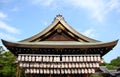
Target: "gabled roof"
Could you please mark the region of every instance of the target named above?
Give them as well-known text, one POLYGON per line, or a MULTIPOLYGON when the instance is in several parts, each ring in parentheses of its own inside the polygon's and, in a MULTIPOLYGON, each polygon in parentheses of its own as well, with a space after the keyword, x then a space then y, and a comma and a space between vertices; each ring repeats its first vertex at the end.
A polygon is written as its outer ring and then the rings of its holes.
POLYGON ((62 16, 63 15, 57 15, 51 25, 49 25, 46 29, 39 33, 31 37, 21 41, 22 42, 33 42, 38 39, 40 40, 38 41, 44 40, 42 39, 48 36, 54 32, 54 30, 56 30, 60 28, 62 28, 60 29, 66 31, 64 30, 65 28, 67 32, 65 32, 69 34, 67 35, 71 35, 69 36, 74 37, 72 38, 77 40, 75 41, 79 41, 80 43, 80 41, 89 42, 100 42, 100 41, 90 38, 79 33, 75 30, 69 25, 67 23, 62 16))
MULTIPOLYGON (((28 49, 32 49, 33 48, 33 49, 38 49, 39 50, 39 49, 46 48, 47 49, 47 48, 54 48, 54 49, 59 49, 60 48, 60 49, 65 49, 66 48, 67 49, 67 48, 70 48, 70 49, 72 48, 72 49, 79 49, 80 50, 80 48, 82 53, 85 53, 86 54, 86 52, 90 54, 90 53, 93 53, 94 52, 95 55, 97 53, 98 54, 98 53, 101 54, 102 57, 104 55, 109 52, 113 48, 114 48, 114 46, 117 44, 118 40, 112 41, 111 42, 101 42, 97 40, 94 40, 94 39, 87 37, 77 32, 77 31, 72 28, 71 26, 68 25, 62 16, 62 15, 57 15, 51 25, 48 26, 46 29, 39 33, 29 38, 18 42, 9 42, 9 41, 2 40, 3 43, 10 51, 16 54, 17 52, 20 52, 15 50, 16 48, 18 48, 18 50, 20 49, 27 49, 28 48, 28 49), (86 49, 86 52, 84 52, 84 49, 86 49), (87 50, 89 51, 87 52, 87 50), (96 51, 98 51, 96 52, 96 51), (15 48, 15 49, 14 49, 15 48), (82 51, 83 51, 83 52, 82 51)), ((80 52, 77 52, 77 54, 80 54, 80 52)), ((37 51, 40 52, 40 51, 37 51)), ((67 52, 64 52, 67 53, 67 52)), ((76 52, 76 51, 75 51, 76 52)), ((25 53, 25 52, 24 52, 25 53)), ((47 53, 47 52, 46 52, 47 53)), ((56 52, 55 52, 56 53, 56 52)), ((72 53, 72 52, 71 53, 72 53)))

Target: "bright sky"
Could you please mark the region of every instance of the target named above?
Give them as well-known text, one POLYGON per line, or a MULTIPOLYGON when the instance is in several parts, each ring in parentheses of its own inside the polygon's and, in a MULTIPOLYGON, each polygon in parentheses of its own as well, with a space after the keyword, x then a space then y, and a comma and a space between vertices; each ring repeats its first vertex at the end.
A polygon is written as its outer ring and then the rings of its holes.
MULTIPOLYGON (((51 24, 54 18, 57 14, 62 14, 62 15, 65 19, 69 25, 70 25, 79 32, 85 35, 98 40, 105 42, 114 41, 112 40, 120 39, 120 0, 0 0, 0 39, 4 39, 10 41, 17 41, 22 40, 31 36, 41 31, 49 25, 51 24)), ((106 62, 110 62, 110 60, 115 58, 118 56, 120 56, 120 42, 118 42, 118 45, 111 51, 103 57, 106 62)), ((0 45, 2 45, 1 41, 0 40, 0 45)))

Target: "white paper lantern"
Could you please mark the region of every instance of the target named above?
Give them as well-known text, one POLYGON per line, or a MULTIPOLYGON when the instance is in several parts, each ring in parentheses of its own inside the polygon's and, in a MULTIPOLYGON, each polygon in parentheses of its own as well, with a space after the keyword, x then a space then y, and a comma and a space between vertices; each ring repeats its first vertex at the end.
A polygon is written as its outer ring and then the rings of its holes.
POLYGON ((97 61, 97 56, 94 56, 94 61, 97 61))
POLYGON ((49 74, 49 69, 46 69, 46 73, 49 74))
POLYGON ((76 74, 75 73, 74 69, 71 69, 72 74, 76 74))
POLYGON ((37 68, 36 73, 39 74, 39 69, 38 70, 37 68))
POLYGON ((17 60, 20 61, 21 61, 21 55, 19 55, 17 60))
POLYGON ((22 67, 23 67, 23 63, 20 63, 19 66, 22 67))
POLYGON ((52 56, 50 56, 49 59, 50 62, 52 62, 52 56))
POLYGON ((70 62, 74 61, 72 60, 72 56, 70 56, 69 59, 70 62))
POLYGON ((88 55, 87 57, 87 61, 89 62, 90 61, 90 57, 88 55))
POLYGON ((62 68, 61 70, 61 74, 64 74, 64 70, 62 68))
POLYGON ((80 62, 84 61, 83 60, 83 57, 82 56, 78 57, 80 58, 80 62))
POLYGON ((88 70, 86 68, 85 71, 86 75, 88 72, 88 70))
POLYGON ((64 71, 65 71, 65 74, 69 73, 68 72, 66 68, 64 71))
POLYGON ((73 67, 72 66, 70 62, 69 64, 69 68, 73 67))
POLYGON ((95 70, 93 69, 91 69, 92 73, 95 73, 95 70))
POLYGON ((85 62, 87 61, 86 56, 83 57, 85 62))
POLYGON ((102 61, 101 60, 100 56, 97 57, 98 61, 102 61))
POLYGON ((71 72, 69 68, 68 70, 68 74, 72 73, 71 72))
POLYGON ((96 67, 98 68, 99 67, 99 63, 96 63, 96 67))
POLYGON ((85 72, 84 69, 81 69, 82 74, 86 73, 85 72))
POLYGON ((24 61, 24 56, 22 54, 21 59, 21 61, 24 61))
POLYGON ((57 69, 57 74, 60 74, 60 69, 57 69))
POLYGON ((91 61, 95 61, 93 59, 93 56, 91 56, 90 59, 91 61))
POLYGON ((88 73, 91 74, 92 73, 91 69, 88 69, 88 73))
POLYGON ((54 73, 52 68, 50 71, 51 75, 52 74, 54 73))
POLYGON ((39 59, 38 56, 36 56, 36 60, 38 63, 39 59))
POLYGON ((76 61, 76 57, 74 55, 73 57, 73 61, 75 62, 76 61))
POLYGON ((65 56, 62 56, 62 61, 65 61, 65 56))
POLYGON ((79 66, 77 62, 76 64, 76 68, 80 67, 79 66))
POLYGON ((25 59, 25 61, 28 61, 28 56, 26 54, 25 59))
POLYGON ((78 68, 78 73, 81 74, 81 70, 79 69, 78 68))
POLYGON ((90 63, 89 66, 92 67, 93 67, 92 63, 90 63))
POLYGON ((79 61, 79 56, 77 56, 77 61, 79 61))
POLYGON ((29 61, 31 61, 31 56, 29 56, 29 61))
POLYGON ((78 74, 77 69, 73 70, 76 72, 73 73, 77 74, 77 72, 78 74))

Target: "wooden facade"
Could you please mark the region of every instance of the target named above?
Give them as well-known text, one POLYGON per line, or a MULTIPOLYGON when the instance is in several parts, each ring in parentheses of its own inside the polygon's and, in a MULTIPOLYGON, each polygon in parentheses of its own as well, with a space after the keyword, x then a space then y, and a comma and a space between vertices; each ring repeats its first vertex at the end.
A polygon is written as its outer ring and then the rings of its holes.
MULTIPOLYGON (((117 44, 118 40, 113 41, 109 42, 102 42, 85 36, 79 33, 70 26, 67 23, 62 16, 63 15, 57 15, 51 25, 49 25, 46 29, 39 33, 31 37, 21 41, 17 42, 11 42, 3 40, 2 41, 5 46, 15 55, 17 56, 18 66, 18 70, 21 69, 24 71, 24 74, 30 77, 89 77, 89 75, 95 73, 99 68, 99 64, 100 64, 102 60, 102 56, 103 56, 111 50, 112 50, 115 45, 117 44)), ((20 75, 21 74, 17 73, 17 77, 20 77, 20 75)))

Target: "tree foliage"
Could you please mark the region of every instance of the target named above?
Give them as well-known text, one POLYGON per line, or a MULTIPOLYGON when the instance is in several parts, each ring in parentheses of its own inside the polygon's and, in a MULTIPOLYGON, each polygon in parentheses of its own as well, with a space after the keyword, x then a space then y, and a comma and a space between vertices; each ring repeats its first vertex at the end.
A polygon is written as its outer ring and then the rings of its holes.
POLYGON ((118 58, 112 60, 110 64, 115 66, 120 67, 120 57, 116 57, 118 58))
POLYGON ((100 65, 102 66, 106 66, 109 70, 113 70, 119 67, 120 67, 120 56, 116 58, 110 61, 112 62, 108 63, 105 62, 100 65))
POLYGON ((16 65, 15 60, 16 62, 16 57, 10 52, 8 51, 6 51, 0 54, 0 64, 2 68, 0 68, 0 74, 2 74, 2 77, 15 77, 16 71, 16 65))

